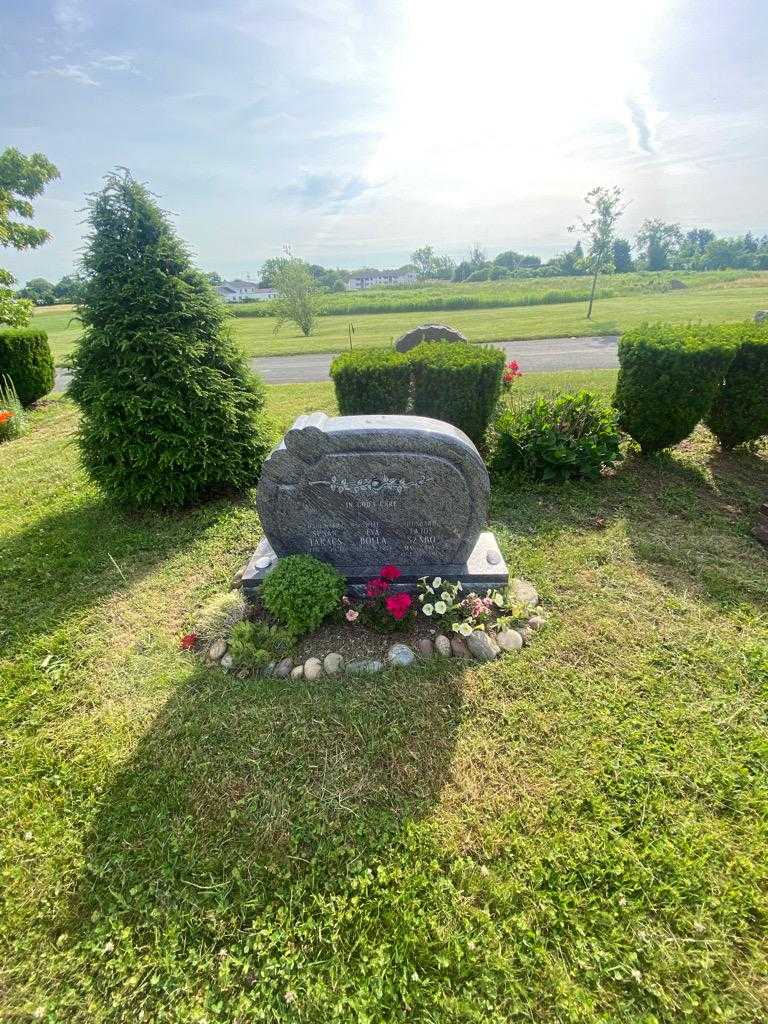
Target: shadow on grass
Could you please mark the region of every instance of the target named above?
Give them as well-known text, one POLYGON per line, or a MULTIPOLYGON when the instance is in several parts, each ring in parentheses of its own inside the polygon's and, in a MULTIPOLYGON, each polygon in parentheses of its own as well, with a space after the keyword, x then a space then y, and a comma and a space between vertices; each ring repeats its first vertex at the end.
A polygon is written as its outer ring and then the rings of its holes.
POLYGON ((36 520, 32 526, 3 540, 0 561, 0 655, 10 657, 40 635, 51 632, 151 571, 160 563, 194 542, 216 523, 217 519, 233 501, 215 502, 186 512, 174 514, 132 514, 124 512, 104 500, 96 499, 36 520))
POLYGON ((83 845, 84 869, 63 930, 89 944, 122 928, 131 929, 131 942, 155 946, 158 934, 172 935, 184 947, 234 941, 237 931, 266 911, 310 899, 332 899, 334 891, 347 891, 349 879, 398 842, 409 822, 426 814, 435 803, 450 773, 462 708, 459 671, 451 664, 397 674, 389 671, 374 677, 325 678, 318 683, 258 679, 241 681, 216 670, 198 668, 163 708, 103 798, 100 811, 83 845))
POLYGON ((575 546, 583 543, 584 531, 601 531, 622 522, 637 565, 651 578, 679 596, 694 595, 715 605, 750 605, 758 612, 768 611, 768 562, 751 532, 758 509, 768 489, 768 459, 748 451, 725 453, 700 438, 648 460, 630 454, 612 476, 595 481, 581 481, 558 485, 526 484, 506 478, 496 478, 492 492, 492 525, 502 531, 556 543, 564 532, 575 532, 575 546))

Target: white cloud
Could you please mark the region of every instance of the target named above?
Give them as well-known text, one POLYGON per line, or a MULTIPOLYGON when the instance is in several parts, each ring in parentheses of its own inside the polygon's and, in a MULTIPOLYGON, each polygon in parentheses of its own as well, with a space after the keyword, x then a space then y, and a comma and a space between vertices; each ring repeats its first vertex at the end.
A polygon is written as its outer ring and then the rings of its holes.
POLYGON ((71 80, 81 85, 91 87, 96 87, 100 84, 91 77, 82 65, 74 65, 69 64, 49 68, 45 70, 38 70, 30 72, 34 77, 59 77, 71 80))
POLYGON ((34 70, 29 73, 36 77, 58 77, 72 80, 78 84, 89 87, 99 87, 101 83, 91 73, 105 72, 139 74, 138 70, 135 65, 131 56, 114 54, 102 54, 76 64, 64 63, 57 63, 58 57, 50 57, 50 67, 43 69, 34 70))
POLYGON ((57 0, 53 9, 53 14, 56 24, 65 31, 71 33, 80 33, 91 27, 92 19, 86 5, 82 0, 57 0))

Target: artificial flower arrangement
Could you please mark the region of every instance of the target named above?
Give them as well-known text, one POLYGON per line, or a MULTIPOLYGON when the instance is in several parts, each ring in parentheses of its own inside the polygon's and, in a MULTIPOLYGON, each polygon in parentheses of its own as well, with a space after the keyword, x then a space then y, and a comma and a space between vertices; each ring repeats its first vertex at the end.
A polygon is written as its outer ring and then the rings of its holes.
POLYGON ((418 580, 418 598, 422 614, 440 621, 441 625, 463 636, 468 636, 476 629, 484 629, 492 614, 503 608, 505 604, 504 596, 498 591, 488 590, 483 598, 473 591, 464 596, 461 581, 452 583, 439 577, 432 578, 423 577, 418 580))
POLYGON ((389 632, 401 629, 413 618, 413 598, 405 592, 393 592, 393 584, 402 574, 398 567, 389 564, 382 567, 378 575, 367 582, 364 598, 359 603, 345 596, 341 599, 345 620, 351 623, 360 622, 377 631, 389 632))

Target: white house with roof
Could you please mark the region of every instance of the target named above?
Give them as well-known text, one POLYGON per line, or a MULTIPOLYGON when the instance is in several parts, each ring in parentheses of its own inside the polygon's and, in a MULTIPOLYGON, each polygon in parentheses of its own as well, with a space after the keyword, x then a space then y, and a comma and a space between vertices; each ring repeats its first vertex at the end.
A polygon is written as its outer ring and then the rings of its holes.
POLYGON ((257 283, 240 279, 235 279, 231 281, 224 281, 215 287, 222 301, 229 303, 248 301, 264 301, 275 298, 279 292, 273 288, 261 288, 257 283))
POLYGON ((371 271, 350 277, 346 284, 346 290, 358 290, 377 287, 385 287, 395 285, 406 285, 417 283, 417 274, 409 271, 404 272, 396 271, 371 271))

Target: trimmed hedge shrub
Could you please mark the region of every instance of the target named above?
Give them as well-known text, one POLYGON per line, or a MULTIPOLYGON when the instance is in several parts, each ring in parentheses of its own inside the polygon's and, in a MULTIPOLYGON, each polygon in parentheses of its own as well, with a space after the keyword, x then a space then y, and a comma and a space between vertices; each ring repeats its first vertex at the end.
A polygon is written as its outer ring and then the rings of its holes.
POLYGON ((280 559, 277 565, 263 580, 260 592, 263 603, 268 612, 296 636, 314 631, 330 613, 342 607, 340 603, 345 590, 345 579, 333 566, 309 555, 290 555, 280 559))
POLYGON ((407 412, 410 399, 411 369, 408 359, 400 353, 383 350, 363 351, 342 353, 333 360, 330 370, 334 383, 338 406, 342 415, 386 414, 399 414, 407 412))
POLYGON ((225 331, 225 311, 205 276, 191 267, 188 253, 145 187, 127 173, 109 176, 104 189, 89 201, 90 236, 83 261, 88 277, 81 313, 84 331, 76 352, 70 395, 82 410, 79 443, 85 468, 108 496, 129 507, 179 507, 224 490, 244 490, 255 484, 271 442, 271 429, 263 418, 264 390, 225 331))
POLYGON ((493 470, 515 472, 546 481, 561 481, 571 477, 595 478, 599 476, 602 468, 618 461, 620 454, 620 438, 615 410, 607 407, 597 396, 587 391, 581 391, 575 394, 536 398, 527 406, 510 408, 500 415, 494 425, 494 451, 491 463, 493 470))
POLYGON ((748 323, 732 327, 725 327, 721 330, 734 341, 736 352, 724 380, 716 391, 713 404, 704 422, 717 437, 723 448, 731 448, 741 443, 754 440, 768 433, 768 324, 748 323))
POLYGON ((646 324, 622 334, 618 350, 620 366, 614 400, 619 416, 619 426, 640 444, 643 454, 648 455, 684 440, 709 411, 718 387, 725 376, 734 353, 733 345, 718 328, 703 326, 659 324, 646 324))
POLYGON ((35 328, 0 328, 0 376, 5 375, 11 379, 22 405, 26 406, 46 395, 52 389, 54 382, 54 365, 49 346, 46 332, 35 328))
POLYGON ((457 343, 437 343, 421 343, 409 353, 413 382, 413 413, 446 421, 460 428, 478 445, 482 444, 500 394, 505 355, 502 350, 485 346, 457 343))

